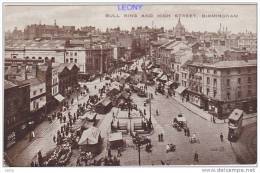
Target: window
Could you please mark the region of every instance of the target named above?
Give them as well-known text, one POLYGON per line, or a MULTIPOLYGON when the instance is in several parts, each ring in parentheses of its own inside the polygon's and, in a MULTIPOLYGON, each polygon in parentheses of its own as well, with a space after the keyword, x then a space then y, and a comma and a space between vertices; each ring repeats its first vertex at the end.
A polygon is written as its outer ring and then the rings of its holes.
POLYGON ((214 86, 217 86, 217 80, 218 79, 214 78, 214 86))
POLYGON ((237 97, 240 98, 241 96, 241 91, 238 91, 237 93, 237 97))
POLYGON ((226 74, 230 74, 230 70, 228 68, 226 72, 228 73, 226 74))
POLYGON ((45 57, 45 63, 48 59, 48 57, 45 57))
POLYGON ((27 57, 26 55, 25 59, 29 59, 28 55, 27 57))
POLYGON ((66 52, 66 55, 69 55, 69 52, 66 52))
POLYGON ((210 90, 211 89, 207 88, 207 95, 209 95, 210 90))
POLYGON ((210 73, 210 71, 211 70, 207 69, 207 73, 210 73))
POLYGON ((70 60, 66 59, 66 63, 70 62, 68 61, 70 60))
POLYGON ((207 84, 210 84, 210 79, 211 78, 207 77, 207 84))
POLYGON ((248 90, 248 96, 251 96, 252 92, 251 90, 248 90))
POLYGON ((36 95, 37 91, 33 91, 33 95, 36 95))
POLYGON ((34 55, 32 58, 33 59, 35 59, 34 55))
POLYGON ((214 70, 214 74, 217 74, 217 70, 214 70))
POLYGON ((199 90, 201 94, 202 92, 202 87, 199 87, 199 90))
POLYGON ((237 71, 239 75, 241 72, 241 70, 239 69, 237 71))
POLYGON ((70 56, 73 56, 73 52, 70 52, 70 56))
POLYGON ((55 57, 52 57, 51 60, 53 62, 55 62, 55 57))
POLYGON ((43 91, 43 89, 40 89, 40 93, 44 92, 43 91))
POLYGON ((74 59, 74 62, 77 63, 77 59, 74 59))
POLYGON ((227 86, 230 86, 230 79, 227 79, 227 86))
POLYGON ((251 83, 251 77, 248 77, 248 83, 251 83))
POLYGON ((74 56, 77 56, 77 52, 76 53, 75 51, 74 56))
POLYGON ((241 78, 238 78, 237 80, 238 84, 241 84, 241 78))
POLYGON ((70 58, 70 63, 73 63, 73 58, 70 58))
POLYGON ((230 94, 231 93, 227 92, 227 99, 230 100, 230 94))
POLYGON ((217 93, 216 89, 215 91, 214 89, 214 97, 216 97, 217 93))
POLYGON ((16 59, 16 56, 13 56, 13 59, 16 59))
POLYGON ((43 59, 41 58, 43 57, 38 57, 39 60, 43 59))

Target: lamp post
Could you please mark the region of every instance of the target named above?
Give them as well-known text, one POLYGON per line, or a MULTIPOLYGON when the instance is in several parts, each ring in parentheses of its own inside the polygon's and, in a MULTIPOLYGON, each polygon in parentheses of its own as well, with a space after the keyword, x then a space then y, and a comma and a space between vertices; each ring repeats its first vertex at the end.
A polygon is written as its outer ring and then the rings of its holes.
POLYGON ((151 116, 151 93, 149 93, 149 107, 150 115, 149 120, 150 128, 152 123, 151 116))

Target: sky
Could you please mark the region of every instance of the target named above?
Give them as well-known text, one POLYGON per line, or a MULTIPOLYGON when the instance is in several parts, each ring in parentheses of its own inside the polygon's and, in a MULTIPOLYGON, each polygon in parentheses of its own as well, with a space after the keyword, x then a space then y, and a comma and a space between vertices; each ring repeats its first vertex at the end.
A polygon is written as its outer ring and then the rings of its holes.
POLYGON ((215 32, 220 28, 220 22, 222 26, 227 27, 233 33, 250 31, 255 33, 257 25, 257 6, 252 4, 250 5, 215 5, 180 5, 174 4, 162 5, 140 4, 143 5, 141 9, 133 11, 118 10, 118 4, 112 4, 104 6, 91 5, 65 5, 61 6, 56 4, 55 6, 39 5, 11 5, 5 4, 3 13, 4 27, 4 31, 13 30, 15 26, 19 29, 24 29, 26 25, 35 24, 44 24, 53 25, 55 19, 58 26, 67 25, 75 25, 76 27, 87 26, 94 26, 104 31, 107 28, 119 27, 124 30, 128 30, 132 27, 140 26, 163 27, 166 29, 172 29, 178 23, 178 17, 174 16, 177 14, 187 14, 193 17, 181 17, 181 23, 183 24, 187 31, 202 31, 215 32), (201 17, 209 14, 219 14, 229 16, 224 18, 214 17, 201 17), (123 17, 127 14, 136 14, 138 17, 123 17), (106 14, 121 16, 119 17, 107 17, 106 14), (153 17, 140 17, 144 14, 149 15, 153 15, 153 17), (164 14, 171 17, 157 17, 161 15, 164 14))

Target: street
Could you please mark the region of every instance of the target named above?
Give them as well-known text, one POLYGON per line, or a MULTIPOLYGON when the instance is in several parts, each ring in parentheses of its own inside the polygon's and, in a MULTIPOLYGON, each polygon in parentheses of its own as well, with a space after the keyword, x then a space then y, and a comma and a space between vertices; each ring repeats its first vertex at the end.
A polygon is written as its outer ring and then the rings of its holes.
MULTIPOLYGON (((151 101, 151 118, 154 129, 148 136, 150 137, 152 145, 152 152, 149 153, 145 151, 145 147, 141 145, 141 165, 158 165, 162 164, 175 165, 216 165, 225 163, 226 164, 238 164, 237 156, 234 151, 235 145, 232 146, 227 139, 228 131, 227 123, 213 123, 199 116, 176 101, 174 97, 167 97, 164 95, 159 94, 155 95, 155 87, 149 86, 147 90, 148 93, 153 93, 153 98, 151 101), (190 138, 184 135, 184 131, 177 131, 172 125, 173 118, 180 114, 181 112, 187 120, 187 125, 190 130, 191 135, 195 134, 198 141, 192 144, 190 142, 190 138), (172 144, 176 145, 176 151, 172 152, 166 153, 166 144, 172 144), (160 134, 162 133, 164 137, 162 142, 158 142, 158 134, 160 134), (193 160, 195 152, 198 153, 198 162, 193 160), (219 136, 223 132, 224 140, 222 143, 219 136), (159 116, 156 115, 156 108, 159 112, 159 116)), ((19 142, 6 152, 15 166, 29 166, 32 160, 36 158, 36 153, 40 151, 45 154, 53 150, 56 145, 52 140, 57 131, 63 124, 57 119, 51 123, 45 121, 38 126, 35 130, 36 137, 33 141, 29 142, 27 138, 19 142)), ((101 131, 101 136, 104 140, 102 153, 97 156, 96 159, 107 156, 107 147, 108 135, 110 132, 110 124, 113 112, 119 115, 126 114, 114 106, 111 111, 105 115, 98 114, 97 118, 98 122, 97 126, 101 131)), ((133 144, 131 136, 128 134, 122 136, 126 142, 126 146, 120 158, 120 165, 127 166, 134 165, 138 165, 138 152, 136 146, 133 144)), ((98 94, 98 90, 108 81, 97 79, 93 81, 79 84, 88 86, 91 95, 98 94)), ((148 98, 139 97, 136 93, 132 93, 133 102, 138 105, 139 110, 146 110, 146 117, 149 118, 149 105, 144 106, 144 101, 148 98)), ((67 111, 63 112, 63 115, 67 115, 69 111, 73 114, 77 109, 79 103, 85 103, 88 99, 88 95, 84 96, 80 96, 78 102, 76 95, 74 98, 74 103, 67 111)), ((68 166, 76 166, 76 161, 80 153, 78 150, 74 150, 68 166)), ((250 149, 247 145, 240 142, 238 147, 250 149)), ((78 119, 75 125, 79 124, 79 127, 82 120, 78 119)), ((116 151, 112 149, 112 154, 116 155, 116 151)), ((243 140, 244 136, 240 138, 243 140)))

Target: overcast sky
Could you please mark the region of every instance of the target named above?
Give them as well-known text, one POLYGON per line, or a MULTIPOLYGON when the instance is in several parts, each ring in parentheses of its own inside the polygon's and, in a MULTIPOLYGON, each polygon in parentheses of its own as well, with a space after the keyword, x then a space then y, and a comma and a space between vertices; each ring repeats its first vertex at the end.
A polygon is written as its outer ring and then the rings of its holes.
POLYGON ((152 26, 152 22, 157 27, 164 27, 167 29, 171 29, 177 24, 178 20, 175 16, 175 14, 188 14, 197 16, 195 17, 182 17, 181 20, 182 23, 188 31, 217 31, 219 27, 220 23, 234 33, 249 31, 256 32, 257 20, 256 5, 152 5, 144 4, 140 11, 118 11, 117 5, 99 6, 20 6, 4 6, 4 25, 5 31, 12 30, 16 26, 20 29, 24 29, 25 26, 31 24, 39 24, 40 20, 42 24, 54 24, 54 20, 56 19, 58 25, 75 25, 76 27, 85 26, 95 26, 103 31, 107 28, 116 27, 118 26, 123 29, 129 29, 134 26, 152 26), (233 17, 222 18, 214 17, 203 18, 202 14, 211 14, 236 15, 237 17, 233 17), (138 18, 128 18, 122 16, 125 14, 131 14, 133 13, 137 14, 138 18), (120 18, 112 18, 106 17, 106 14, 118 14, 120 18), (160 18, 156 16, 160 14, 169 14, 172 16, 168 18, 160 18), (150 18, 146 18, 140 17, 142 14, 153 14, 154 17, 150 18))

